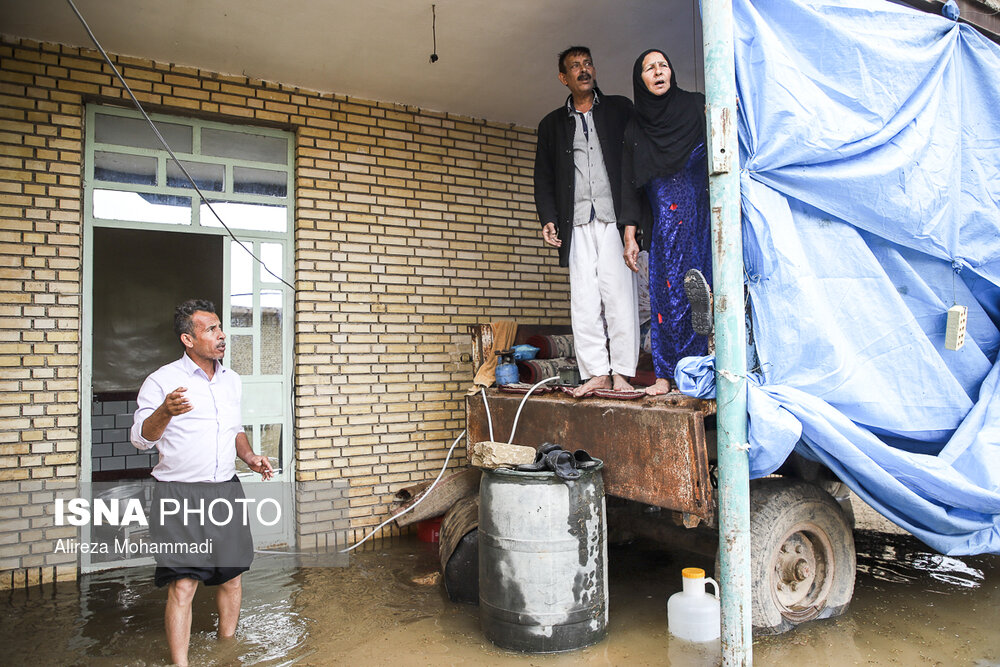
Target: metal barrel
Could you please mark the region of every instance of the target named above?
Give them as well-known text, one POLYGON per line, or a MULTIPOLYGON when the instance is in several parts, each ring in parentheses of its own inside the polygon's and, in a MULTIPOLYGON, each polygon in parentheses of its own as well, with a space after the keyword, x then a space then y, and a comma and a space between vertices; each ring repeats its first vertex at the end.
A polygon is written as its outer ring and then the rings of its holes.
POLYGON ((565 482, 551 472, 522 472, 510 470, 484 470, 480 488, 479 539, 479 593, 481 626, 486 637, 501 648, 534 653, 558 652, 576 649, 601 641, 607 633, 607 530, 602 465, 599 461, 581 471, 579 479, 565 482))

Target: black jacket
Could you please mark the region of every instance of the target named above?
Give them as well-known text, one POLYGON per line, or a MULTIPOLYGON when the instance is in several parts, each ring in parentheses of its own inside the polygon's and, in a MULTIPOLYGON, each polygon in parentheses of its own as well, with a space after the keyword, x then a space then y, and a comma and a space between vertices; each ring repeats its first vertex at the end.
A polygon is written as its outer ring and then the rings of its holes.
MULTIPOLYGON (((565 104, 544 117, 538 126, 534 178, 535 203, 541 225, 551 222, 555 222, 562 245, 559 249, 559 266, 568 266, 569 251, 572 239, 574 200, 574 182, 573 143, 576 124, 565 104)), ((598 100, 593 108, 593 115, 611 188, 616 216, 621 215, 622 153, 624 131, 632 112, 632 102, 626 97, 601 94, 598 90, 598 100)))

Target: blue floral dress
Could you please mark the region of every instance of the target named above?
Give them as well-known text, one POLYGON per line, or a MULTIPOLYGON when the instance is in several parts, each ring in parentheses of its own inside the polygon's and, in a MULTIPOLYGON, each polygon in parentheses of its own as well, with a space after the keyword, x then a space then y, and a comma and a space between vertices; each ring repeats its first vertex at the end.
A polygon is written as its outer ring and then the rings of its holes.
POLYGON ((677 360, 687 356, 699 356, 707 354, 707 337, 695 334, 690 323, 690 306, 683 287, 684 274, 693 267, 699 269, 711 285, 712 279, 709 203, 706 148, 702 143, 692 151, 683 169, 670 176, 655 178, 644 187, 650 201, 654 219, 650 247, 649 270, 651 321, 651 345, 656 378, 673 379, 677 360))

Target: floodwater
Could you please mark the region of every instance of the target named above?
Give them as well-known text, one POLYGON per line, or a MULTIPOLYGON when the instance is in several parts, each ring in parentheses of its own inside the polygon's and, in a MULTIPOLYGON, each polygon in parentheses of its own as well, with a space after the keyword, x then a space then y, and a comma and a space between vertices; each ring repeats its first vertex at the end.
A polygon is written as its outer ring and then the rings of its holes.
MULTIPOLYGON (((243 612, 237 638, 223 643, 213 638, 214 599, 202 588, 195 602, 191 657, 194 665, 607 665, 711 665, 719 663, 719 642, 698 645, 671 638, 667 632, 666 597, 680 589, 680 568, 690 565, 713 570, 709 559, 648 544, 632 544, 609 549, 610 622, 608 639, 595 646, 561 655, 522 655, 495 648, 480 633, 477 607, 450 603, 439 580, 436 546, 408 538, 382 542, 352 556, 347 568, 284 567, 280 556, 259 555, 252 571, 244 576, 243 612)), ((1000 666, 1000 556, 951 558, 933 554, 911 536, 857 530, 858 568, 856 591, 850 610, 839 618, 813 622, 784 635, 756 639, 752 652, 756 665, 945 665, 1000 666)), ((151 584, 151 567, 88 575, 81 582, 52 585, 2 594, 0 598, 0 663, 12 665, 165 665, 169 659, 162 628, 164 593, 151 584)))

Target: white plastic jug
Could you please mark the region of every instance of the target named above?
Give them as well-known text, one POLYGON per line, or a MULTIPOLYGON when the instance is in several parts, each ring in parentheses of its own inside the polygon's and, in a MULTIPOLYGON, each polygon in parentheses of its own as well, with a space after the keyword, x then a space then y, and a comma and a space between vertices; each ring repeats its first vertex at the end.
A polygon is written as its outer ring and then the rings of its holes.
POLYGON ((705 577, 705 571, 700 568, 686 568, 682 570, 683 584, 682 591, 671 595, 667 605, 669 633, 679 638, 697 642, 712 641, 721 635, 720 607, 718 584, 713 579, 705 577), (711 584, 715 591, 714 595, 707 593, 705 589, 706 582, 711 584))

